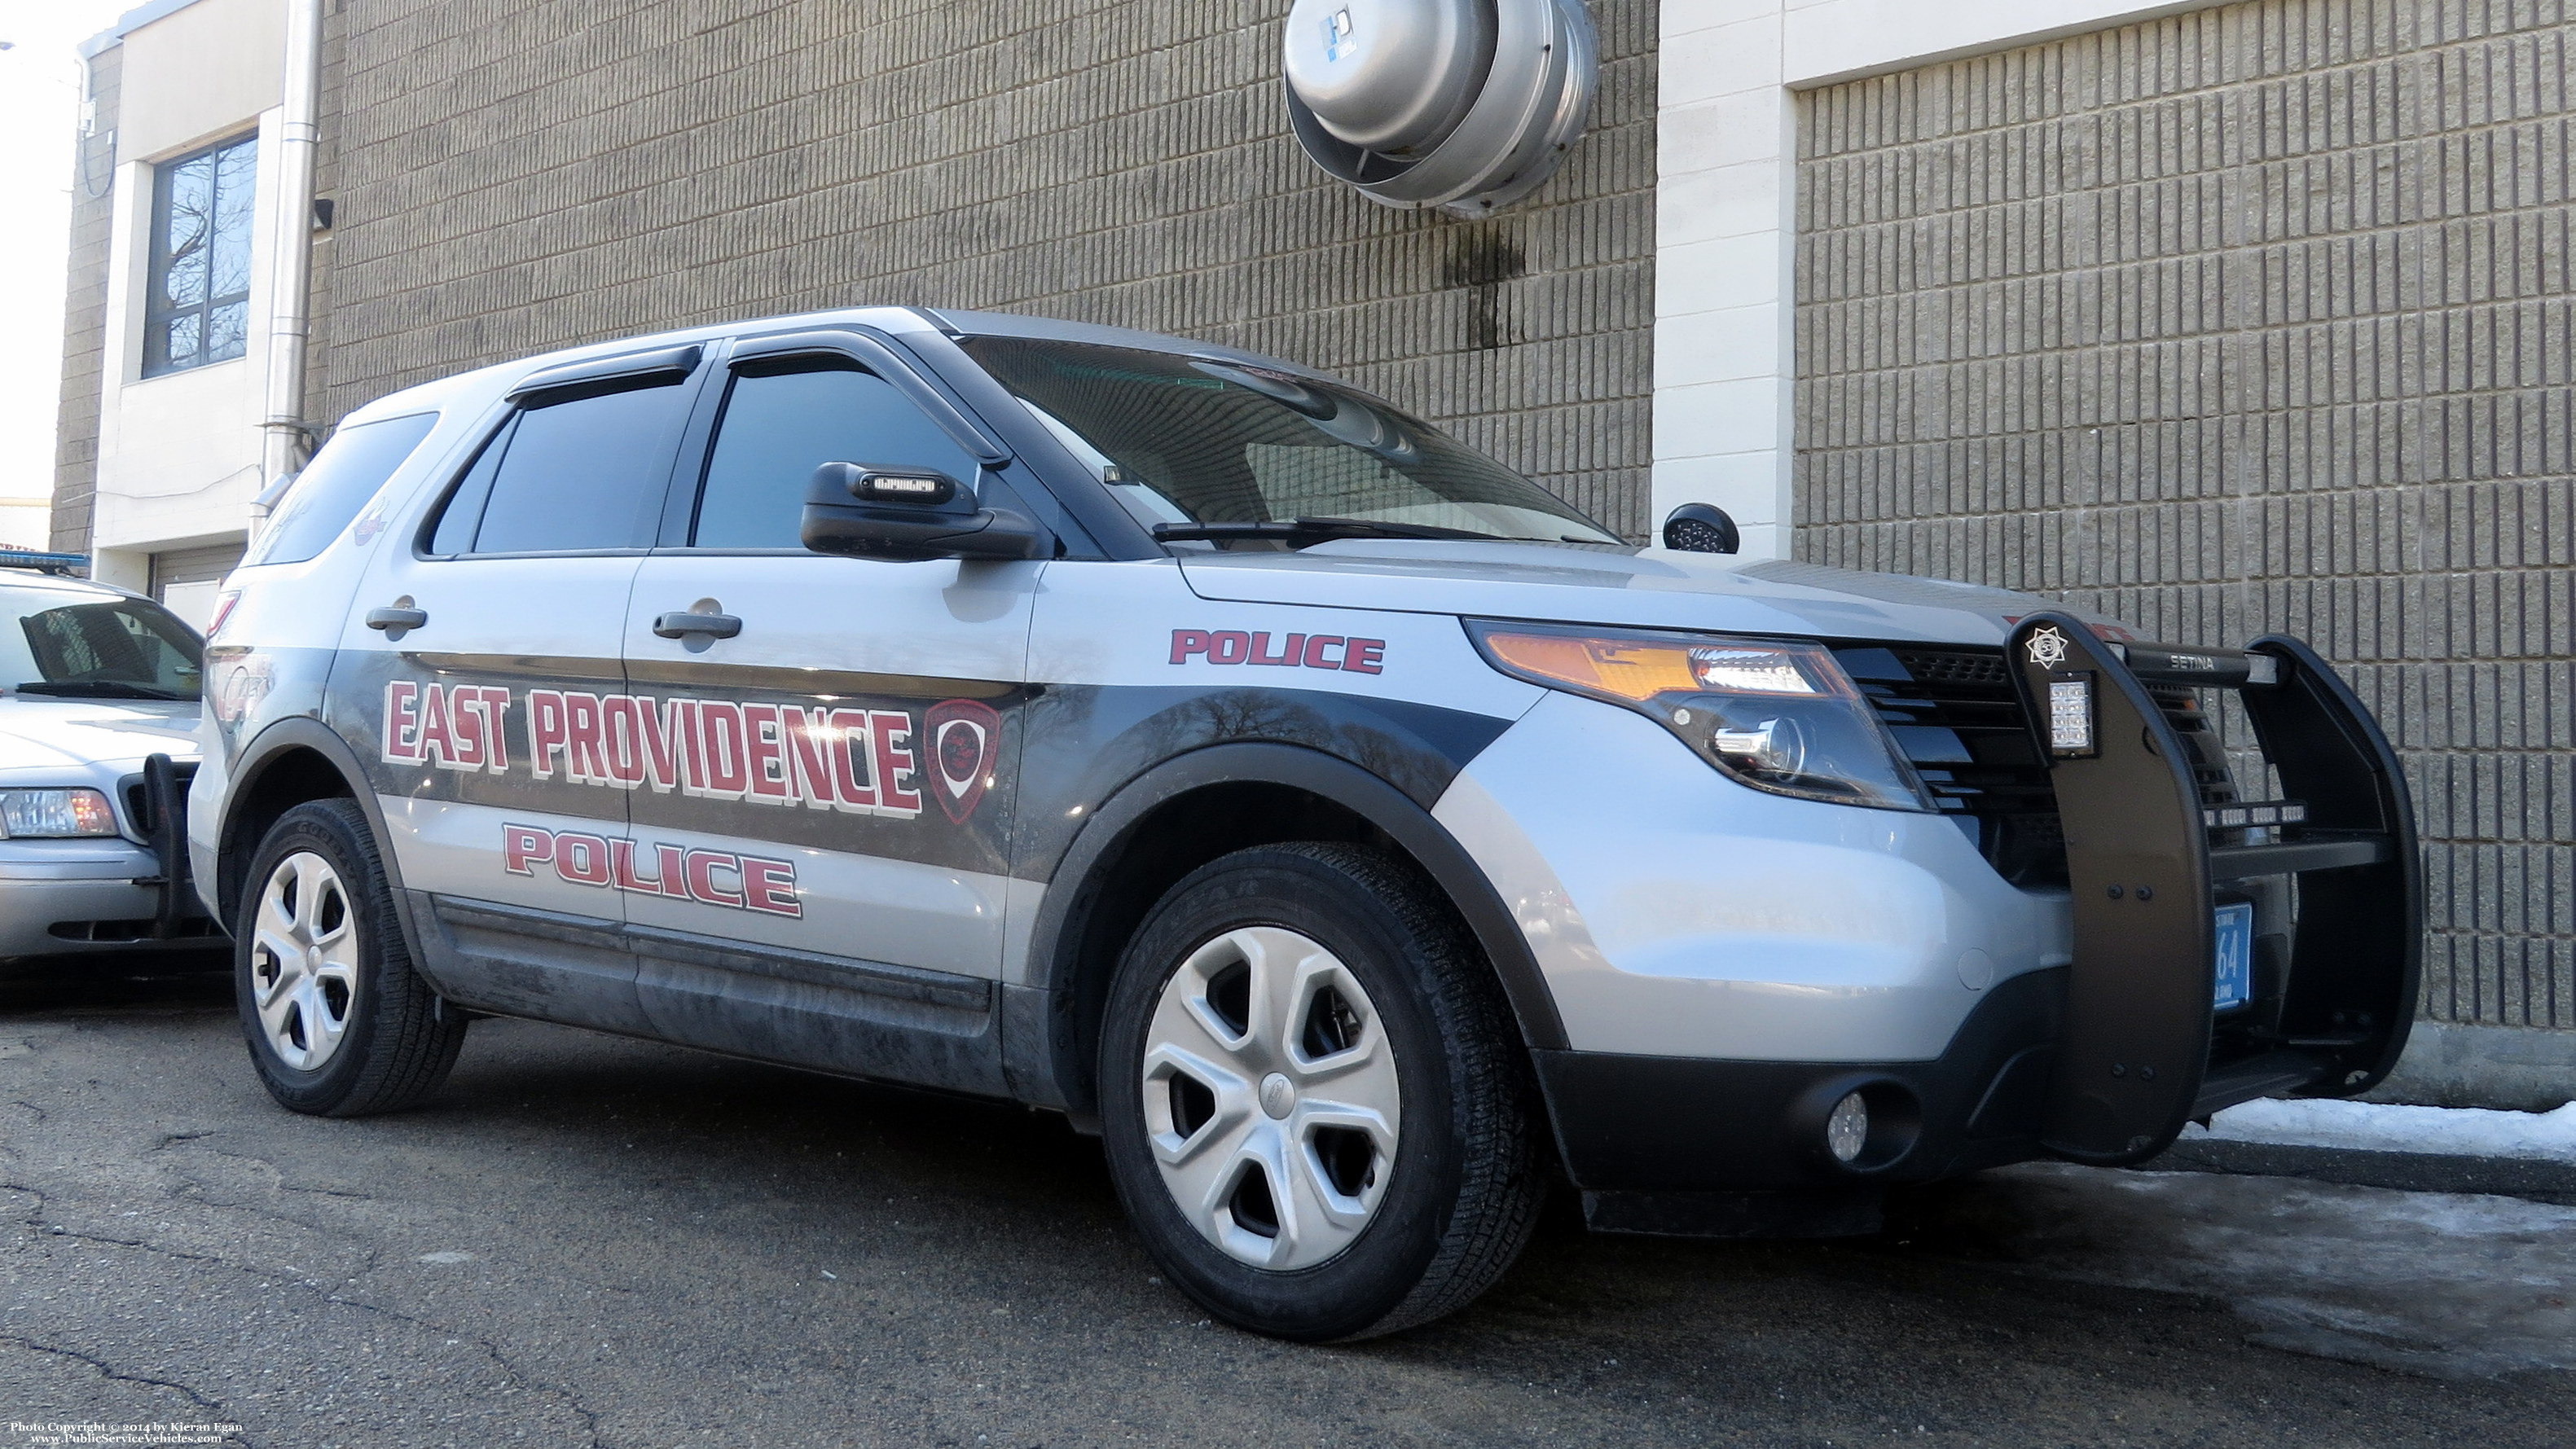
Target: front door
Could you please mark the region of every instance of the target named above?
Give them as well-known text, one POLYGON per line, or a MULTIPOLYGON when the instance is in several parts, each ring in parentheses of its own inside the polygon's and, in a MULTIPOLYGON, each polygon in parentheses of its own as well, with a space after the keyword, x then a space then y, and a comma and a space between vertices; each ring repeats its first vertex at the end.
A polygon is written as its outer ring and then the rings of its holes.
POLYGON ((817 466, 830 461, 933 468, 973 483, 977 461, 884 376, 842 353, 745 360, 730 370, 695 497, 673 511, 664 547, 642 563, 624 625, 630 708, 646 737, 659 740, 629 801, 638 854, 652 853, 654 883, 625 895, 642 961, 643 1001, 666 1035, 747 1054, 963 1086, 983 1086, 985 1049, 922 1047, 921 1037, 964 1033, 990 1043, 983 1009, 1003 956, 1022 683, 1038 563, 888 562, 812 554, 797 542, 803 497, 817 466), (865 1022, 920 1030, 870 1032, 865 1022))
POLYGON ((330 719, 366 763, 431 974, 446 994, 471 1005, 623 1031, 644 1031, 615 873, 631 864, 626 792, 612 773, 598 701, 624 692, 620 637, 635 574, 658 524, 693 388, 679 371, 522 398, 415 528, 382 539, 347 625, 329 693, 330 719))

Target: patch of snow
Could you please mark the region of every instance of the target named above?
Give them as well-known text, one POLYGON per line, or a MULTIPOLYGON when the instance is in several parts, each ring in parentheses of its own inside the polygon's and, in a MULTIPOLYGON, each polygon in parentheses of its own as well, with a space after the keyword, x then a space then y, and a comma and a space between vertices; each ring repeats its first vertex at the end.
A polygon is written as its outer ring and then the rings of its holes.
POLYGON ((2384 1104, 2342 1100, 2257 1100, 2217 1113, 2209 1129, 2187 1126, 2183 1137, 2394 1152, 2521 1158, 2576 1163, 2576 1101, 2546 1113, 2384 1104))

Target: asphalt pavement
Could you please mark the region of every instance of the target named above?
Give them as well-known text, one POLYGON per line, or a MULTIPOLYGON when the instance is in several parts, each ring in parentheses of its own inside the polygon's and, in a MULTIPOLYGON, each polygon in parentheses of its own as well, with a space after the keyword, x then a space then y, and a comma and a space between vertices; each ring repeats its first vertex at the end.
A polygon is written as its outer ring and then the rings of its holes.
POLYGON ((1349 1348, 1292 1347, 1213 1325, 1159 1279, 1120 1217, 1095 1145, 1046 1115, 831 1079, 524 1022, 478 1022, 450 1087, 424 1110, 363 1122, 313 1121, 274 1108, 249 1070, 225 983, 106 972, 0 985, 0 1446, 42 1442, 43 1425, 234 1424, 228 1442, 268 1446, 1409 1445, 2560 1445, 2576 1433, 2576 1329, 2559 1294, 2576 1283, 2576 1208, 2263 1178, 2014 1169, 1920 1195, 1881 1237, 1838 1243, 1717 1244, 1595 1237, 1558 1212, 1520 1266, 1470 1311, 1421 1331, 1349 1348))

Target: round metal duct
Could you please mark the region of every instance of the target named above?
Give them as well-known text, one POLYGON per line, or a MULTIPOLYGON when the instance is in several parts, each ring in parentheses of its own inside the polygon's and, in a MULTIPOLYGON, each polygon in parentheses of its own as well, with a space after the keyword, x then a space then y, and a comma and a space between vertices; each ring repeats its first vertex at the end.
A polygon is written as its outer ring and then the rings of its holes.
POLYGON ((1584 127, 1597 81, 1597 44, 1583 0, 1295 0, 1285 39, 1285 86, 1292 127, 1302 147, 1322 168, 1383 205, 1481 215, 1523 197, 1547 178, 1584 127))

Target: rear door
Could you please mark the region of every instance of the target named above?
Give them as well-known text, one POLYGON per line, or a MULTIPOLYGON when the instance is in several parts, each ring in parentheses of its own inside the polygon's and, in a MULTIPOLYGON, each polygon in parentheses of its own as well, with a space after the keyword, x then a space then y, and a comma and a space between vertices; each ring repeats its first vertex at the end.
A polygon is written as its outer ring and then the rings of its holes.
POLYGON ((624 695, 619 636, 637 568, 655 534, 692 395, 697 351, 646 355, 626 375, 594 376, 520 395, 405 546, 379 550, 350 613, 329 692, 331 721, 367 763, 433 975, 450 995, 470 1004, 628 1032, 648 1029, 634 999, 634 960, 623 944, 620 874, 634 868, 625 826, 637 738, 618 731, 610 702, 624 695))
POLYGON ((887 561, 811 554, 797 540, 807 482, 823 462, 933 468, 977 486, 976 432, 878 349, 817 347, 738 358, 710 383, 702 465, 676 489, 664 547, 642 563, 625 620, 624 647, 634 706, 673 747, 630 798, 638 857, 649 851, 661 883, 625 900, 642 958, 644 1006, 668 1035, 732 1051, 963 1086, 983 1086, 980 1050, 923 1050, 916 1033, 877 1034, 868 1021, 985 1037, 982 1006, 1002 962, 1018 738, 1036 562, 887 561), (674 632, 671 614, 722 618, 717 632, 674 632))

